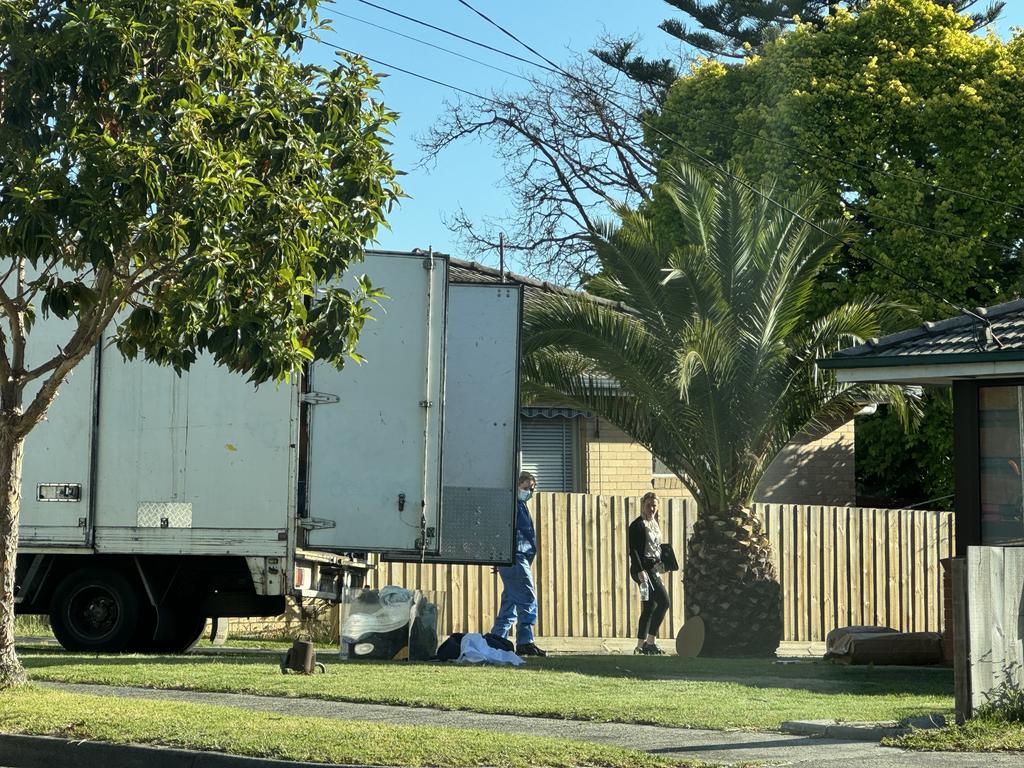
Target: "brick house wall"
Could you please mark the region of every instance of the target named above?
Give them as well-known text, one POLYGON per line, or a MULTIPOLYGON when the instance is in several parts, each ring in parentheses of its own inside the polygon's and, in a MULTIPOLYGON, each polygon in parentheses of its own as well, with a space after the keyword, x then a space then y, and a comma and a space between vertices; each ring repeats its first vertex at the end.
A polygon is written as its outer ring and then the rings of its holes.
MULTIPOLYGON (((755 495, 755 501, 777 503, 808 503, 830 505, 855 505, 854 444, 854 424, 852 420, 823 435, 801 435, 787 446, 769 467, 755 495)), ((583 486, 580 491, 593 494, 626 495, 637 496, 653 489, 686 496, 681 483, 674 475, 654 475, 652 455, 618 428, 602 418, 579 418, 581 463, 583 486)))

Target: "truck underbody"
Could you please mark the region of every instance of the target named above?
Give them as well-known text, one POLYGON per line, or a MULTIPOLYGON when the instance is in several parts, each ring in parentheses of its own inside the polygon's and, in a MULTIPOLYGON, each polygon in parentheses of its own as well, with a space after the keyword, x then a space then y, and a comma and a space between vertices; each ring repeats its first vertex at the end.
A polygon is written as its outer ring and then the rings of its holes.
POLYGON ((201 637, 208 617, 277 615, 284 611, 284 595, 257 595, 245 558, 233 557, 31 554, 18 556, 16 580, 19 586, 15 609, 17 613, 48 615, 56 638, 66 650, 116 652, 181 652, 193 646, 201 637))

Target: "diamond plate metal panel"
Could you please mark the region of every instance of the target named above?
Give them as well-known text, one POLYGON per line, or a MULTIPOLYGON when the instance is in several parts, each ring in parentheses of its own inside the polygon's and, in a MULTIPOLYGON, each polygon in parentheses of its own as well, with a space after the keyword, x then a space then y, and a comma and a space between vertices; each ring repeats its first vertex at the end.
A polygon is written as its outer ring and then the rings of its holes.
POLYGON ((192 504, 177 502, 143 502, 138 505, 137 514, 137 526, 145 528, 192 528, 192 504))
POLYGON ((435 557, 427 556, 426 561, 437 559, 442 562, 461 563, 496 564, 512 562, 515 537, 512 530, 514 518, 514 499, 512 490, 505 488, 472 488, 445 486, 442 493, 443 523, 439 554, 435 557))

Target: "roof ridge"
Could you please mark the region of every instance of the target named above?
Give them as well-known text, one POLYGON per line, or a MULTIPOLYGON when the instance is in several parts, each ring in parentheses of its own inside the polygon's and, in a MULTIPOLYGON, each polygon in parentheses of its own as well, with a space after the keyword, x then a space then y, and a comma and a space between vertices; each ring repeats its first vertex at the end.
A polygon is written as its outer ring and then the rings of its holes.
POLYGON ((639 315, 636 309, 622 302, 604 298, 590 293, 584 290, 579 290, 531 277, 517 274, 505 269, 504 273, 499 269, 481 264, 475 261, 469 261, 449 256, 449 263, 459 268, 493 276, 503 280, 507 280, 540 290, 545 293, 575 297, 584 298, 596 304, 606 306, 628 314, 639 315))
POLYGON ((1024 298, 1019 298, 988 307, 977 307, 969 312, 938 321, 926 321, 915 327, 876 338, 869 339, 864 343, 838 351, 833 357, 845 358, 856 357, 881 352, 889 348, 920 339, 928 338, 957 329, 969 327, 980 321, 987 323, 997 323, 1008 315, 1018 314, 1024 310, 1024 298))

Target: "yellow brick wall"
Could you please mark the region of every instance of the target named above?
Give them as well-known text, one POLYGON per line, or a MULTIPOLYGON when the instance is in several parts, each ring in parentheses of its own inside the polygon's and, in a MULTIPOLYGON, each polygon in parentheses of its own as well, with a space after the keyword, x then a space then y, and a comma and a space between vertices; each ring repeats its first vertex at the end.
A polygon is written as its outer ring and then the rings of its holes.
MULTIPOLYGON (((642 446, 634 442, 622 431, 605 420, 596 418, 580 418, 582 432, 580 441, 583 465, 584 492, 592 494, 622 495, 629 496, 641 495, 652 489, 652 455, 642 446)), ((676 489, 682 487, 677 479, 671 478, 676 489)))
POLYGON ((822 436, 800 435, 788 444, 769 467, 755 494, 756 501, 776 503, 811 503, 827 505, 855 505, 856 498, 854 454, 855 440, 853 420, 822 436))
MULTIPOLYGON (((852 421, 817 439, 805 435, 790 443, 770 466, 755 495, 755 500, 776 503, 809 503, 839 505, 855 504, 854 451, 854 425, 852 421)), ((652 456, 644 447, 631 440, 625 433, 603 419, 584 418, 580 420, 583 493, 636 496, 651 490, 673 491, 672 496, 688 496, 679 479, 672 476, 653 476, 652 471, 652 456)))

